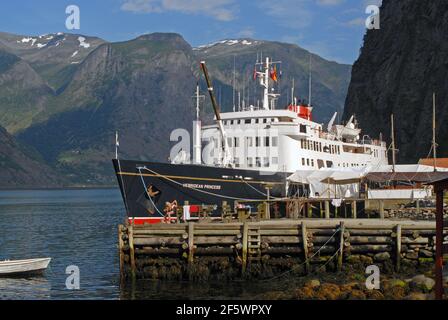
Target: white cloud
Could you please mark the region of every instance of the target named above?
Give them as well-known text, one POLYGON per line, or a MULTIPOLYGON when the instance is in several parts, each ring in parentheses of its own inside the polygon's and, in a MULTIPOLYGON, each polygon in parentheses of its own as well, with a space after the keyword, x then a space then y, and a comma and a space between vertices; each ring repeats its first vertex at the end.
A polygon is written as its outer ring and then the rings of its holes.
POLYGON ((181 12, 187 14, 202 14, 221 21, 230 21, 234 19, 237 12, 238 8, 234 0, 155 0, 125 0, 120 9, 138 13, 159 13, 169 11, 181 12))
POLYGON ((344 0, 317 0, 317 4, 324 6, 332 6, 341 4, 346 1, 344 0))

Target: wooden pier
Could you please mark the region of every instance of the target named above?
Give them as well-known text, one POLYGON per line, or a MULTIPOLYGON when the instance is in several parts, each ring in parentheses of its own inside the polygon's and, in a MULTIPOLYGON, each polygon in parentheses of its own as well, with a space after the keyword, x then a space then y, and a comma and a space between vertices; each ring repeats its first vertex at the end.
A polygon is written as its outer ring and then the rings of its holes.
POLYGON ((235 222, 215 222, 205 221, 171 224, 143 225, 138 226, 128 222, 118 227, 121 278, 172 279, 205 280, 210 278, 223 279, 257 278, 268 279, 287 271, 294 275, 314 272, 351 270, 355 268, 363 268, 367 265, 376 264, 385 272, 391 272, 428 265, 433 266, 435 253, 434 249, 436 229, 435 222, 373 219, 280 219, 274 220, 235 222))

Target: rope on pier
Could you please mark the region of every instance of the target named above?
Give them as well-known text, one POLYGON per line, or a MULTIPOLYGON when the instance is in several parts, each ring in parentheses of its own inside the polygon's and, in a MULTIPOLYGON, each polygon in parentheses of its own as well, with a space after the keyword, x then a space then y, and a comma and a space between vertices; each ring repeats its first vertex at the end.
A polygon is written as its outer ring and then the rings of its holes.
MULTIPOLYGON (((300 264, 295 266, 289 270, 285 272, 271 278, 263 280, 261 281, 264 282, 271 281, 277 279, 286 275, 292 272, 298 268, 302 266, 311 261, 311 259, 315 257, 318 253, 319 254, 322 249, 335 237, 337 233, 341 231, 341 227, 338 227, 331 237, 310 257, 300 264)), ((325 266, 341 251, 341 246, 335 253, 322 267, 325 266)), ((317 269, 320 270, 320 269, 321 268, 317 269)))

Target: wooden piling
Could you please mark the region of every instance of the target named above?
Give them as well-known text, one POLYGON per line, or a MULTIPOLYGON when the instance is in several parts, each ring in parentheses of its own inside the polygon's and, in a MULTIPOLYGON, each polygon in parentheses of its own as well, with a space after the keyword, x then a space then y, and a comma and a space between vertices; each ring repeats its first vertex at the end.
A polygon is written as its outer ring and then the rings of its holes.
POLYGON ((401 263, 401 244, 402 238, 401 240, 402 234, 402 228, 400 224, 398 224, 396 228, 396 254, 396 271, 398 272, 400 271, 401 263))
POLYGON ((357 219, 357 203, 355 199, 352 203, 352 209, 351 207, 352 213, 352 217, 353 219, 357 219))
POLYGON ((339 239, 339 247, 338 260, 337 267, 338 271, 340 271, 342 270, 343 258, 344 238, 345 227, 343 222, 342 220, 340 224, 339 239))
POLYGON ((131 274, 134 279, 136 276, 136 267, 135 258, 134 239, 133 228, 133 224, 132 224, 128 227, 128 231, 130 256, 131 274))
POLYGON ((380 219, 384 219, 385 218, 384 211, 384 200, 379 200, 379 207, 380 219))
POLYGON ((195 224, 193 222, 189 222, 188 225, 188 266, 189 272, 191 275, 191 271, 194 260, 194 228, 195 224))
POLYGON ((243 240, 242 246, 243 244, 242 253, 242 271, 243 275, 245 274, 247 265, 247 261, 248 245, 248 222, 244 222, 243 227, 243 240))
POLYGON ((310 264, 308 258, 308 246, 307 231, 306 224, 303 220, 301 224, 302 242, 303 253, 304 255, 305 267, 306 273, 309 273, 310 271, 310 264))
POLYGON ((341 219, 335 220, 319 219, 303 220, 268 220, 240 223, 236 222, 224 223, 220 222, 200 223, 145 225, 135 225, 131 223, 118 229, 120 257, 120 275, 124 274, 124 279, 130 279, 131 275, 138 277, 154 277, 168 280, 170 276, 193 280, 197 278, 196 262, 200 262, 200 267, 208 268, 210 274, 205 276, 213 277, 217 272, 223 272, 222 268, 229 268, 228 276, 232 278, 236 271, 245 278, 254 265, 264 265, 280 272, 284 265, 292 259, 299 259, 306 272, 311 273, 313 264, 320 261, 308 261, 313 252, 319 251, 324 256, 333 256, 335 268, 340 271, 350 255, 369 255, 388 252, 392 256, 394 269, 400 270, 400 255, 402 264, 410 260, 428 256, 428 251, 433 252, 433 238, 435 234, 435 223, 431 221, 418 221, 402 220, 398 221, 359 219, 341 219), (217 261, 225 261, 224 265, 217 261))
POLYGON ((330 219, 330 203, 329 201, 325 201, 325 219, 330 219))
POLYGON ((124 250, 123 231, 123 227, 124 226, 120 225, 118 227, 118 234, 119 252, 119 259, 120 275, 120 279, 124 279, 125 272, 124 269, 124 254, 123 250, 124 250))

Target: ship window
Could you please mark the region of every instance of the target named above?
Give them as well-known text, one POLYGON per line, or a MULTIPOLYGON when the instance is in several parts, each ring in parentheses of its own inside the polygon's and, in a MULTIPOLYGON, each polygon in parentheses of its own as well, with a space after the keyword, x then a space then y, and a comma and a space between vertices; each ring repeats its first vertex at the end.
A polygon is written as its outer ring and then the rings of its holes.
POLYGON ((278 157, 273 157, 272 160, 272 164, 274 165, 278 165, 278 157))
POLYGON ((307 166, 310 166, 310 159, 307 159, 307 166))
POLYGON ((269 157, 264 157, 264 167, 269 167, 269 157))
POLYGON ((245 122, 245 124, 250 124, 251 123, 251 119, 246 119, 245 122))
POLYGON ((311 159, 311 166, 314 167, 314 159, 311 159))
POLYGON ((331 161, 326 161, 327 167, 330 168, 333 166, 333 162, 331 161))
POLYGON ((304 141, 302 138, 300 141, 301 148, 304 149, 304 141))
POLYGON ((260 157, 256 157, 256 167, 261 167, 261 158, 260 157))
POLYGON ((325 167, 324 161, 320 159, 318 159, 317 162, 318 165, 318 169, 322 169, 321 168, 325 167))
POLYGON ((267 118, 263 119, 263 123, 266 124, 267 123, 267 119, 265 119, 267 118))
POLYGON ((277 147, 278 145, 278 137, 272 137, 272 145, 273 147, 277 147))
POLYGON ((268 147, 270 146, 270 137, 265 137, 265 146, 268 147))
POLYGON ((246 137, 247 145, 248 147, 252 147, 253 145, 253 138, 251 137, 246 137))
POLYGON ((300 124, 300 132, 303 133, 307 133, 307 129, 306 125, 300 124))
POLYGON ((236 137, 234 139, 234 147, 236 148, 240 146, 239 143, 239 139, 240 138, 236 137))
POLYGON ((255 146, 258 147, 260 146, 260 139, 261 138, 257 137, 255 139, 255 146))
POLYGON ((249 167, 253 167, 253 158, 249 157, 247 159, 247 166, 249 167))
POLYGON ((305 166, 305 160, 306 159, 302 158, 302 165, 305 166))

